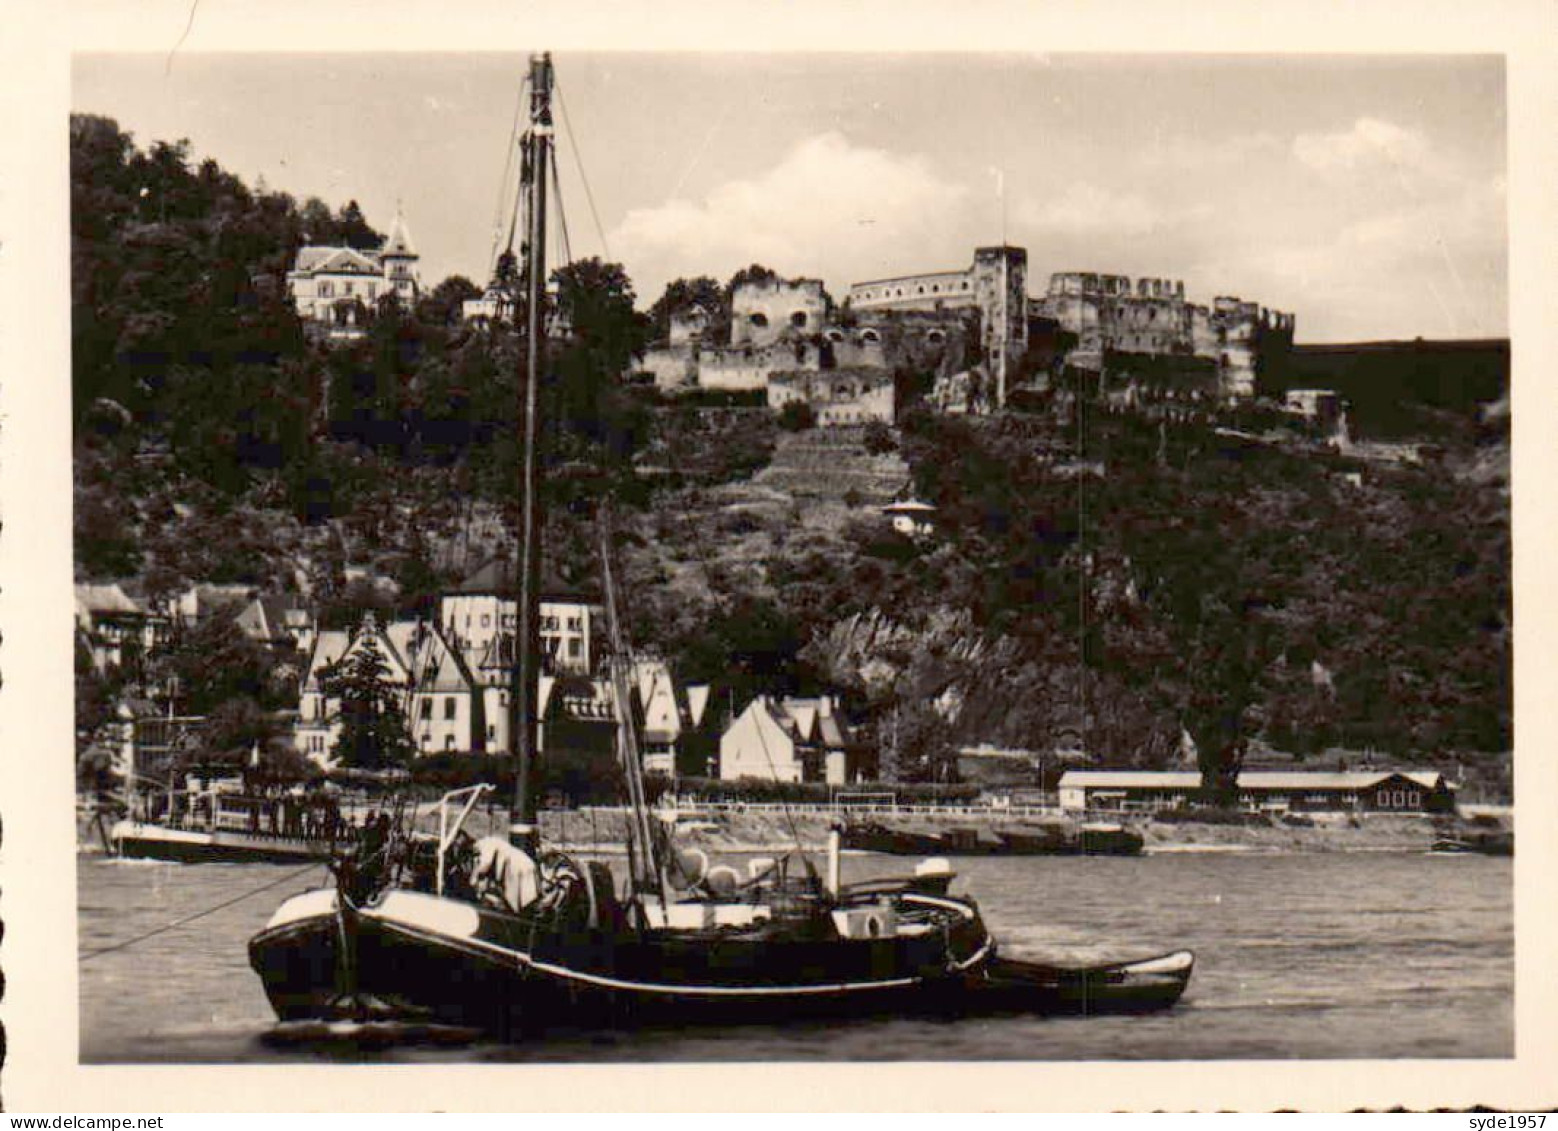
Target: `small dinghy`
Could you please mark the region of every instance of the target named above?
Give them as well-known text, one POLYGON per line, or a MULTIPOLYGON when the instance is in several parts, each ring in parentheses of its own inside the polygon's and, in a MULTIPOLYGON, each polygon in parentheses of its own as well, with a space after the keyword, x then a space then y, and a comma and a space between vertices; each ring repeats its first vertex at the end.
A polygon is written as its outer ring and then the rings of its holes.
POLYGON ((971 1012, 1070 1014, 1136 1013, 1165 1009, 1175 1004, 1183 994, 1193 972, 1194 956, 1190 951, 1182 950, 1150 958, 1124 962, 1070 967, 997 956, 971 984, 971 1012))

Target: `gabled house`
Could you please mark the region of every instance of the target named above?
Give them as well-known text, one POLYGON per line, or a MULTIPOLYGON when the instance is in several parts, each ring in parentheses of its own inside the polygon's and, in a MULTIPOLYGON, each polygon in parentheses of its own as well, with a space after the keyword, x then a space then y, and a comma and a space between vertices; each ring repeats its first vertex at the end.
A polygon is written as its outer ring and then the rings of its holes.
POLYGON ((622 799, 622 778, 617 755, 618 724, 613 692, 609 679, 571 675, 541 676, 540 686, 537 784, 550 802, 565 801, 575 805, 588 802, 614 804, 622 799))
POLYGON ((849 727, 832 696, 778 699, 760 695, 727 728, 720 739, 719 776, 724 779, 756 778, 787 782, 824 782, 837 785, 865 779, 865 764, 849 727))
POLYGON ((235 618, 235 624, 247 637, 282 653, 300 652, 306 654, 312 653, 317 629, 313 613, 294 598, 282 596, 263 596, 254 598, 244 605, 235 618))
POLYGON ((253 597, 253 587, 237 584, 194 584, 184 591, 168 599, 163 606, 171 622, 178 627, 192 627, 214 616, 229 613, 249 602, 253 597))
POLYGON ((331 685, 331 677, 372 642, 387 669, 384 679, 403 708, 409 701, 413 670, 412 652, 420 627, 416 622, 400 622, 381 627, 369 613, 355 631, 329 630, 319 633, 301 685, 298 717, 294 731, 294 745, 303 754, 323 766, 330 767, 334 747, 342 730, 340 698, 331 685))
POLYGON ((657 659, 640 659, 635 663, 631 678, 635 699, 634 705, 642 747, 643 766, 646 773, 674 776, 706 776, 710 774, 710 763, 716 750, 707 715, 711 689, 706 685, 680 687, 674 682, 668 663, 657 659))
POLYGON ((163 644, 168 637, 169 623, 166 617, 151 612, 124 592, 119 584, 76 584, 75 589, 75 612, 78 635, 90 652, 94 668, 100 672, 123 666, 133 656, 150 654, 163 644))
POLYGON ((408 705, 409 720, 413 741, 419 753, 489 751, 489 740, 496 737, 495 727, 488 717, 481 686, 463 656, 445 640, 435 627, 419 623, 420 632, 411 651, 413 668, 408 705))

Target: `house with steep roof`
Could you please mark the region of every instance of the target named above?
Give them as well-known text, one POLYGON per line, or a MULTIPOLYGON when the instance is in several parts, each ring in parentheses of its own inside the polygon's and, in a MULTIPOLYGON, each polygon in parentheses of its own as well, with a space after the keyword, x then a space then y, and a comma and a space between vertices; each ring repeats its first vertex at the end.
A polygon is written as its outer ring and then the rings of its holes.
POLYGON ((254 595, 253 587, 240 584, 216 584, 199 583, 190 585, 186 590, 167 599, 162 606, 173 623, 183 627, 191 627, 214 616, 229 613, 250 601, 254 595))
POLYGON ((634 694, 635 719, 639 732, 645 773, 669 776, 712 776, 710 764, 717 752, 708 711, 711 688, 707 685, 682 686, 675 681, 668 663, 657 658, 640 658, 634 663, 630 679, 634 694))
POLYGON ((481 685, 462 654, 448 643, 434 626, 419 623, 420 632, 411 651, 412 670, 408 700, 408 716, 413 742, 419 753, 462 752, 491 752, 489 742, 496 738, 496 724, 488 715, 481 685))
POLYGON ((277 651, 285 653, 299 652, 307 654, 312 652, 317 626, 313 612, 296 598, 277 595, 255 597, 246 603, 236 616, 234 623, 244 635, 277 651))
POLYGON ((350 340, 364 336, 368 312, 382 299, 392 294, 408 305, 420 295, 419 256, 413 246, 403 217, 398 212, 388 236, 378 250, 312 245, 301 248, 287 279, 289 294, 300 317, 308 328, 331 339, 350 340))
POLYGON ((777 699, 766 695, 756 698, 728 727, 720 738, 719 777, 725 780, 753 778, 785 782, 825 782, 836 785, 865 779, 865 764, 846 720, 833 696, 777 699))
POLYGON ((370 612, 354 631, 328 630, 319 633, 301 684, 298 718, 294 728, 294 745, 303 754, 326 768, 331 764, 332 752, 342 730, 340 698, 332 685, 333 677, 355 656, 372 643, 386 667, 385 681, 403 707, 408 701, 413 679, 415 656, 422 628, 417 622, 397 622, 381 627, 370 612))
POLYGON ((102 672, 122 666, 135 654, 148 655, 166 642, 169 630, 167 618, 152 612, 125 592, 118 583, 104 584, 76 584, 75 589, 75 614, 78 636, 89 650, 95 670, 102 672))

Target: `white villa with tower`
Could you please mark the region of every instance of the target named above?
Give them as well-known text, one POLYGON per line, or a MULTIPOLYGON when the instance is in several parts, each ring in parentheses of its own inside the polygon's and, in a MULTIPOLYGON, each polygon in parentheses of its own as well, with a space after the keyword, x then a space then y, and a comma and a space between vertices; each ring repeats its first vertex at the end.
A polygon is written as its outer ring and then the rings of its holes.
POLYGON ((421 292, 418 258, 403 217, 398 212, 386 240, 378 250, 363 251, 349 247, 310 245, 300 249, 293 269, 288 274, 288 291, 299 316, 310 330, 332 339, 356 340, 365 334, 365 316, 383 297, 393 294, 405 305, 414 302, 421 292))

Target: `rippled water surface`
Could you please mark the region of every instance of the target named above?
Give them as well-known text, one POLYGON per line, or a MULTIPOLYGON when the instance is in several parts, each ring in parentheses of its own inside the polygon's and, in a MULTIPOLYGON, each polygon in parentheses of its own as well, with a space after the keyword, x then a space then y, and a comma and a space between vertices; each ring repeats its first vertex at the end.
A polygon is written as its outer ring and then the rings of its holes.
MULTIPOLYGON (((1509 859, 1381 852, 1349 854, 1182 853, 1135 858, 976 858, 956 860, 958 890, 974 893, 1005 952, 1077 960, 1137 956, 1186 946, 1198 953, 1196 974, 1184 1001, 1170 1012, 1135 1018, 1020 1017, 956 1022, 889 1018, 840 1023, 601 1034, 510 1046, 482 1044, 443 1049, 400 1047, 369 1055, 334 1049, 336 1055, 400 1061, 658 1061, 828 1059, 1071 1059, 1505 1057, 1513 1055, 1512 867, 1509 859)), ((285 896, 314 884, 325 872, 270 865, 177 865, 81 858, 79 869, 81 1057, 86 1062, 169 1062, 313 1059, 322 1052, 273 1048, 260 1039, 274 1020, 246 958, 246 944, 285 896), (94 953, 228 900, 231 904, 190 924, 108 953, 94 953)), ((905 871, 913 861, 866 855, 845 858, 846 879, 905 871)))

